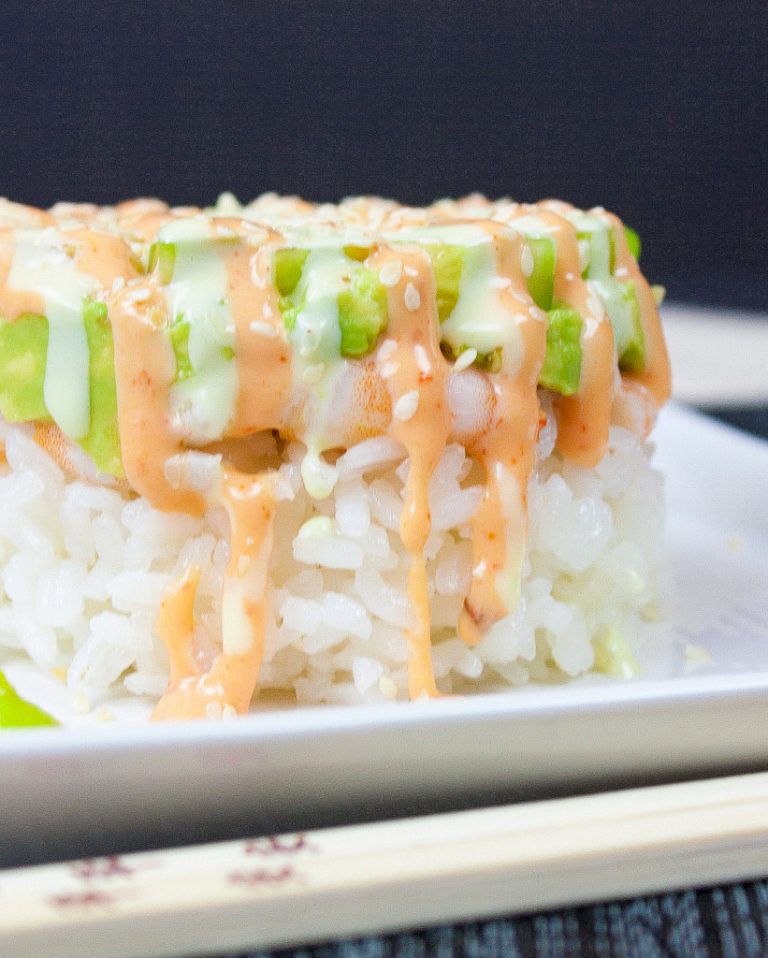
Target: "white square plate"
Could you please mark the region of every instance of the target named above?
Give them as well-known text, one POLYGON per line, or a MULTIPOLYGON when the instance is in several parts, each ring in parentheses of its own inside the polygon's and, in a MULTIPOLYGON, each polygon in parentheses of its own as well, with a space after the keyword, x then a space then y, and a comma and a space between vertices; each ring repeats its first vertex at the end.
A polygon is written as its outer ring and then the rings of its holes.
MULTIPOLYGON (((408 705, 298 709, 254 714, 237 722, 157 726, 124 724, 10 733, 0 736, 0 795, 3 838, 0 867, 22 862, 292 829, 416 811, 421 812, 624 785, 768 767, 768 445, 674 404, 663 412, 657 430, 657 464, 667 477, 668 538, 674 587, 672 614, 676 632, 648 656, 646 677, 632 682, 605 680, 408 705)), ((31 696, 30 678, 8 673, 31 696)))

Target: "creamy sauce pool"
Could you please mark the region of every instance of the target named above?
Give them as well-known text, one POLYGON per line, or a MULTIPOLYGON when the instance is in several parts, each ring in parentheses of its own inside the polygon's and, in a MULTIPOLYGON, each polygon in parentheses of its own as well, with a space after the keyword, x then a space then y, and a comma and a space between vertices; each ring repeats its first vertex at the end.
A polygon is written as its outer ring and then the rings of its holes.
MULTIPOLYGON (((409 561, 409 691, 412 699, 438 695, 431 659, 431 629, 425 547, 431 528, 429 479, 449 442, 460 441, 485 471, 485 491, 472 523, 473 575, 457 630, 469 645, 517 606, 527 530, 526 493, 542 416, 536 388, 546 349, 546 314, 534 304, 527 287, 530 251, 514 220, 536 215, 557 247, 553 297, 577 308, 583 319, 581 381, 576 395, 555 397, 559 452, 580 465, 594 466, 604 454, 618 379, 613 331, 604 309, 582 277, 577 236, 564 204, 494 204, 475 196, 414 211, 384 201, 361 199, 328 209, 289 199, 264 198, 251 206, 249 216, 264 214, 264 225, 235 217, 209 217, 212 238, 232 239, 216 247, 225 276, 221 300, 230 315, 236 392, 219 445, 194 444, 179 427, 172 409, 178 363, 167 331, 172 318, 159 272, 145 273, 140 252, 165 229, 201 215, 199 210, 172 210, 155 200, 132 201, 110 210, 70 205, 52 215, 20 208, 4 211, 10 226, 0 225, 0 312, 10 323, 26 313, 46 314, 46 296, 12 283, 17 242, 15 228, 55 229, 63 215, 77 222, 55 238, 90 292, 108 306, 114 344, 120 442, 127 483, 159 509, 198 514, 223 506, 229 519, 231 555, 222 596, 222 652, 211 661, 200 660, 194 610, 201 570, 190 566, 167 594, 156 625, 170 658, 169 688, 155 709, 155 719, 215 717, 247 711, 259 678, 269 597, 268 571, 279 491, 277 473, 240 471, 226 450, 264 430, 311 444, 320 441, 307 435, 313 391, 295 380, 294 345, 285 328, 273 274, 274 252, 286 245, 297 218, 317 219, 320 236, 326 219, 353 229, 392 231, 460 220, 484 234, 492 250, 495 277, 486 308, 503 317, 500 367, 494 372, 460 371, 443 355, 433 268, 423 248, 373 238, 364 266, 386 277, 387 327, 370 356, 339 361, 336 402, 352 399, 351 407, 331 409, 324 448, 345 448, 370 435, 389 434, 404 446, 410 461, 399 533, 409 561), (469 427, 460 402, 462 376, 474 385, 474 426, 469 427)), ((620 220, 601 211, 616 240, 616 274, 634 282, 648 353, 643 371, 623 378, 624 390, 661 405, 670 394, 669 364, 653 295, 627 246, 620 220)), ((57 459, 70 466, 67 439, 55 423, 38 423, 36 436, 57 459)))

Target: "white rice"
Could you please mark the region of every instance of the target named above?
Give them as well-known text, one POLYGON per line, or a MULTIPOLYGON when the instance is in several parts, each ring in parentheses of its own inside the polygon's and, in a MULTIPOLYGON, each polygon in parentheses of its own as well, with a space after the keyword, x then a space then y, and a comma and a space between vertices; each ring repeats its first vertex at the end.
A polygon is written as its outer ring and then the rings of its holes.
MULTIPOLYGON (((448 447, 432 479, 429 495, 434 527, 427 544, 433 623, 433 661, 439 689, 451 692, 575 676, 593 667, 593 639, 609 626, 620 629, 631 646, 638 642, 645 620, 654 612, 663 541, 662 482, 649 463, 650 446, 619 426, 612 427, 608 452, 596 469, 586 470, 564 462, 554 452, 553 418, 539 439, 536 468, 528 492, 530 526, 520 606, 470 649, 456 636, 455 627, 470 577, 469 523, 482 491, 480 472, 457 444, 448 447)), ((24 651, 42 670, 58 670, 73 691, 102 701, 117 693, 161 695, 167 680, 167 655, 152 629, 164 590, 191 561, 203 567, 199 599, 199 642, 213 654, 219 629, 217 602, 228 557, 226 518, 221 510, 198 519, 155 511, 146 500, 67 478, 23 427, 2 426, 8 463, 0 466, 0 647, 24 651)), ((402 446, 387 437, 358 443, 337 460, 338 481, 330 499, 313 502, 300 483, 301 446, 288 446, 281 469, 294 494, 279 506, 271 569, 271 609, 260 690, 288 690, 300 703, 380 701, 407 698, 407 628, 406 561, 397 533, 408 466, 402 446)))

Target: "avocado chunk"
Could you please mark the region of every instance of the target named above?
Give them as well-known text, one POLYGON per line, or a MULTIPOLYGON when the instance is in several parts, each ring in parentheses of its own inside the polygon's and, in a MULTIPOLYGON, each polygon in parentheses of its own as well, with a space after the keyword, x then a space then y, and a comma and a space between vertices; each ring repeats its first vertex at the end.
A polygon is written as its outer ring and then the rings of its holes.
POLYGON ((365 355, 375 347, 379 334, 387 327, 388 317, 386 291, 380 282, 377 273, 362 266, 354 271, 348 287, 337 295, 338 319, 341 335, 340 352, 345 357, 359 357, 365 355))
POLYGON ((620 369, 630 372, 641 372, 645 365, 645 337, 640 318, 640 310, 633 282, 622 283, 614 278, 595 280, 592 284, 604 306, 612 325, 620 369))
MULTIPOLYGON (((578 311, 565 305, 559 305, 547 313, 548 320, 545 358, 539 376, 539 385, 567 396, 576 393, 579 389, 582 360, 582 349, 580 339, 583 321, 578 311)), ((478 353, 472 365, 486 372, 498 373, 502 366, 502 347, 489 352, 478 353)), ((469 346, 455 347, 443 340, 441 350, 448 360, 455 361, 469 346)))
POLYGON ((574 394, 579 389, 582 358, 580 338, 583 322, 582 318, 577 310, 566 306, 560 306, 548 312, 545 359, 540 372, 539 381, 540 385, 566 396, 574 394))
POLYGON ((21 728, 51 726, 56 726, 60 724, 50 715, 31 703, 20 697, 16 691, 10 684, 2 671, 0 671, 0 728, 21 728))
POLYGON ((583 277, 589 279, 602 279, 612 276, 615 265, 615 241, 612 229, 606 225, 601 224, 589 229, 578 229, 577 234, 577 240, 588 242, 589 250, 588 262, 582 273, 583 277))
MULTIPOLYGON (((496 373, 500 371, 502 366, 502 347, 498 347, 490 352, 478 352, 472 363, 473 366, 486 372, 496 373)), ((440 344, 440 348, 443 355, 450 361, 454 361, 470 347, 466 344, 456 348, 444 340, 440 344)))
MULTIPOLYGON (((341 270, 331 282, 338 282, 339 291, 336 296, 340 338, 338 348, 342 357, 358 358, 372 351, 381 332, 386 328, 388 321, 387 296, 376 272, 361 264, 371 254, 371 247, 347 246, 339 250, 340 258, 333 268, 341 270)), ((311 251, 304 249, 282 249, 275 252, 273 263, 273 278, 280 296, 279 306, 285 328, 290 334, 295 329, 298 318, 307 306, 307 282, 312 283, 311 277, 302 282, 304 267, 311 251)))
POLYGON ((48 322, 44 316, 28 313, 19 316, 13 321, 0 320, 0 411, 6 420, 13 423, 50 420, 44 397, 44 381, 47 358, 48 336, 48 322))
POLYGON ((304 264, 309 254, 309 250, 288 248, 277 250, 274 255, 273 266, 273 274, 275 285, 281 298, 290 296, 295 290, 300 280, 304 264))
POLYGON ((190 329, 190 323, 179 314, 170 329, 169 334, 176 362, 176 382, 188 379, 193 375, 193 371, 188 348, 190 329))
POLYGON ((526 241, 533 254, 533 271, 528 278, 527 283, 530 294, 537 306, 544 310, 550 310, 552 305, 556 259, 556 243, 549 237, 530 237, 526 241))
POLYGON ((630 227, 625 225, 624 227, 624 231, 628 247, 635 260, 639 261, 641 253, 642 246, 640 238, 637 232, 630 227))
POLYGON ((106 303, 88 300, 84 306, 83 319, 89 348, 90 422, 89 431, 80 442, 81 447, 90 455, 99 470, 120 477, 124 475, 121 457, 118 423, 116 385, 114 362, 114 343, 106 303))
POLYGON ((459 291, 464 259, 464 252, 462 247, 445 244, 428 244, 425 248, 431 260, 434 276, 438 316, 441 323, 447 320, 455 307, 459 297, 459 291))
MULTIPOLYGON (((44 387, 48 342, 48 321, 43 315, 23 314, 11 323, 0 319, 0 411, 9 422, 47 421, 51 419, 44 401, 44 387)), ((105 303, 86 299, 83 308, 83 319, 89 351, 90 420, 88 433, 78 443, 90 456, 99 470, 121 477, 124 473, 121 460, 118 424, 113 339, 105 303)))
POLYGON ((344 254, 349 258, 360 262, 364 262, 372 252, 372 248, 370 246, 348 245, 343 248, 344 254))
POLYGON ((152 244, 149 251, 148 262, 148 272, 154 272, 156 269, 161 282, 167 285, 172 281, 176 258, 176 245, 173 243, 158 241, 152 244))

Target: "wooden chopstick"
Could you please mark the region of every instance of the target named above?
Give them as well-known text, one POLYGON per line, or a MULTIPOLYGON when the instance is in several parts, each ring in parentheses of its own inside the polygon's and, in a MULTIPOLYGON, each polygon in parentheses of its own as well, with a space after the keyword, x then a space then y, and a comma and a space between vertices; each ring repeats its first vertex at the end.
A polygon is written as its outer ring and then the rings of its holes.
POLYGON ((0 873, 0 957, 5 958, 126 958, 180 956, 289 944, 613 898, 768 874, 768 773, 753 774, 288 835, 18 869, 0 873))

